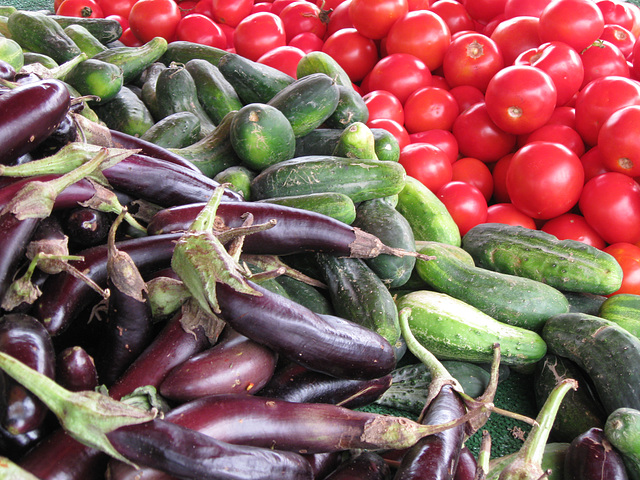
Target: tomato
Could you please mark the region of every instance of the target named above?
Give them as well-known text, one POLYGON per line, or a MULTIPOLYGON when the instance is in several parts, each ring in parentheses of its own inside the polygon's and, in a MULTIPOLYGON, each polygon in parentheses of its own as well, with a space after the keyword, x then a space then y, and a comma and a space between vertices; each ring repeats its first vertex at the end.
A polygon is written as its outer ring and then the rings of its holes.
POLYGON ((462 181, 470 184, 479 189, 487 201, 491 199, 493 192, 493 176, 487 164, 477 159, 470 157, 464 157, 454 162, 452 166, 452 180, 457 181, 462 181))
POLYGON ((410 54, 404 53, 395 53, 387 56, 376 62, 367 78, 367 85, 369 90, 385 90, 394 94, 403 105, 409 96, 415 91, 419 89, 430 85, 432 76, 427 66, 418 58, 410 54))
POLYGON ((319 37, 323 37, 326 31, 328 19, 322 12, 320 8, 313 3, 303 0, 299 0, 288 5, 281 11, 279 15, 282 20, 285 29, 287 42, 297 35, 304 32, 311 32, 319 37))
POLYGON ((547 124, 557 124, 569 126, 571 128, 575 129, 575 108, 568 106, 560 106, 555 109, 552 115, 547 124))
POLYGON ((316 0, 316 5, 321 8, 328 11, 334 10, 346 0, 316 0))
POLYGON ((539 17, 544 9, 552 0, 529 0, 525 1, 519 0, 507 0, 504 9, 505 18, 512 18, 518 16, 528 16, 539 17))
POLYGON ((407 0, 351 0, 349 8, 349 14, 355 28, 364 36, 373 39, 381 39, 386 36, 394 22, 409 11, 407 0))
POLYGON ((535 219, 547 220, 567 212, 577 204, 584 184, 584 173, 579 157, 565 146, 555 143, 538 141, 527 144, 515 152, 511 160, 506 176, 506 184, 510 199, 516 208, 535 219))
POLYGON ((94 18, 103 18, 104 14, 99 4, 93 0, 64 0, 59 6, 55 12, 57 15, 61 15, 71 17, 94 18))
POLYGON ((636 40, 636 38, 631 31, 618 25, 609 24, 605 24, 603 32, 599 39, 609 42, 617 47, 625 58, 629 60, 632 55, 633 50, 636 40))
POLYGON ((598 78, 587 85, 577 94, 575 105, 576 123, 576 129, 587 145, 592 146, 596 144, 601 126, 612 113, 620 108, 630 105, 640 104, 640 83, 625 77, 612 76, 598 78))
POLYGON ((602 156, 598 147, 594 146, 585 152, 580 158, 583 165, 583 169, 585 173, 585 182, 589 181, 592 178, 601 174, 609 171, 603 164, 602 156))
POLYGON ((637 243, 640 239, 640 185, 632 178, 627 175, 616 172, 607 172, 591 179, 585 184, 579 202, 579 208, 587 221, 602 237, 609 244, 621 242, 637 243))
POLYGON ((236 53, 251 60, 256 61, 264 54, 277 47, 286 45, 286 37, 282 20, 276 14, 269 12, 258 12, 245 17, 237 26, 234 31, 233 40, 236 51, 236 53))
POLYGON ((599 249, 602 249, 607 245, 602 238, 586 221, 582 215, 571 213, 565 213, 549 220, 541 227, 541 230, 555 236, 560 240, 568 239, 580 241, 599 249))
POLYGON ((182 41, 187 41, 210 46, 222 49, 226 48, 227 43, 227 39, 225 34, 219 26, 211 19, 201 14, 193 13, 184 16, 178 24, 176 32, 176 39, 182 41))
POLYGON ((582 87, 597 78, 608 76, 615 76, 630 77, 630 70, 625 57, 619 49, 613 43, 599 39, 581 52, 581 57, 585 73, 582 87))
POLYGON ((295 1, 300 1, 298 0, 273 0, 271 3, 271 13, 276 14, 274 15, 279 15, 282 10, 287 6, 295 1))
POLYGON ((211 2, 211 0, 198 0, 193 10, 193 13, 199 13, 213 19, 213 12, 211 2))
POLYGON ((337 31, 347 28, 355 28, 351 19, 349 12, 349 8, 351 0, 345 0, 332 10, 329 16, 329 21, 325 35, 325 39, 337 31))
POLYGON ((456 99, 446 90, 439 88, 428 86, 416 90, 404 101, 405 126, 409 133, 413 133, 421 131, 435 129, 450 130, 459 113, 459 108, 456 99))
POLYGON ((617 0, 597 0, 596 5, 602 13, 605 24, 619 25, 624 28, 629 29, 633 28, 634 18, 632 12, 627 7, 625 3, 617 0))
POLYGON ((640 295, 640 247, 630 243, 624 242, 618 242, 603 249, 615 258, 621 267, 623 272, 622 284, 619 290, 610 295, 622 293, 640 295))
POLYGON ((314 34, 310 32, 302 32, 291 39, 288 43, 289 46, 295 47, 300 49, 306 53, 309 53, 313 51, 321 51, 322 47, 324 43, 323 39, 314 34))
POLYGON ((584 69, 580 54, 573 48, 562 42, 553 41, 542 44, 535 48, 524 52, 515 59, 515 65, 528 65, 536 67, 542 70, 551 77, 556 87, 557 95, 557 105, 559 106, 567 104, 581 88, 584 78, 584 69))
POLYGON ((459 150, 462 155, 476 158, 486 163, 494 162, 512 151, 516 144, 517 137, 501 129, 492 121, 488 113, 486 104, 482 102, 472 106, 460 114, 456 119, 452 127, 452 132, 458 142, 459 150))
POLYGON ((406 145, 410 144, 409 134, 408 133, 402 124, 390 119, 379 118, 367 121, 366 125, 370 128, 382 128, 388 131, 395 137, 398 142, 400 149, 404 148, 406 145))
POLYGON ((465 7, 473 19, 483 24, 487 24, 497 16, 503 14, 506 2, 506 0, 462 0, 461 2, 465 7))
POLYGON ((633 177, 640 175, 640 150, 637 145, 640 131, 640 105, 631 105, 617 110, 603 123, 598 135, 598 146, 603 164, 607 169, 625 174, 633 177))
MULTIPOLYGON (((136 2, 138 0, 97 0, 97 2, 100 6, 104 16, 115 15, 119 15, 123 17, 128 19, 132 7, 136 2)), ((56 0, 59 5, 63 1, 56 0)))
POLYGON ((468 85, 459 85, 461 86, 454 87, 449 90, 449 93, 453 95, 458 104, 459 110, 461 112, 465 111, 469 107, 478 103, 484 102, 484 93, 474 86, 468 85))
POLYGON ((180 0, 182 1, 178 1, 178 6, 180 9, 182 17, 184 17, 189 14, 192 13, 198 13, 194 11, 197 4, 198 3, 194 0, 180 0))
POLYGON ((297 79, 297 67, 300 60, 306 53, 299 48, 285 45, 283 46, 277 47, 267 52, 260 57, 256 62, 270 66, 291 76, 297 79))
POLYGON ((504 61, 496 43, 487 36, 480 33, 466 33, 452 40, 444 55, 442 67, 444 77, 452 88, 461 85, 468 85, 473 86, 484 92, 491 78, 504 67, 504 61))
POLYGON ((368 119, 370 121, 374 119, 381 118, 391 119, 402 125, 404 124, 405 117, 402 104, 398 98, 390 92, 386 90, 374 90, 367 93, 362 97, 368 109, 369 114, 368 119))
POLYGON ((458 144, 454 135, 449 130, 435 129, 413 133, 409 135, 411 143, 426 143, 437 146, 446 153, 452 165, 458 158, 458 144))
POLYGON ((531 229, 536 229, 536 223, 530 216, 526 215, 520 211, 510 203, 496 203, 488 207, 486 223, 500 223, 517 226, 520 226, 531 229))
POLYGON ((252 9, 254 4, 253 0, 210 0, 213 18, 217 23, 223 23, 236 28, 240 21, 252 13, 252 9))
POLYGON ((507 188, 506 181, 507 172, 512 158, 514 154, 510 153, 501 158, 492 165, 493 186, 493 194, 492 198, 494 203, 510 203, 510 199, 507 188))
POLYGON ((556 106, 557 92, 554 83, 550 76, 540 69, 529 66, 520 66, 516 65, 504 68, 493 77, 487 87, 485 94, 485 101, 489 115, 499 128, 509 133, 518 134, 529 133, 545 124, 551 116, 556 106))
POLYGON ((430 0, 408 0, 409 11, 421 10, 428 9, 431 5, 432 1, 430 0))
POLYGON ((601 11, 592 0, 555 0, 547 5, 540 15, 539 33, 542 42, 559 41, 566 43, 579 52, 590 45, 598 39, 604 28, 604 18, 601 11))
POLYGON ((137 39, 133 33, 130 28, 125 28, 119 39, 125 46, 133 47, 137 47, 143 45, 143 42, 137 39))
POLYGON ((253 4, 250 14, 254 13, 263 12, 269 12, 273 13, 272 10, 272 3, 265 1, 261 2, 258 2, 253 4))
POLYGON ((128 17, 131 31, 135 36, 139 40, 144 43, 148 42, 155 37, 161 37, 170 42, 174 40, 177 27, 182 17, 179 7, 173 0, 138 0, 133 6, 128 17))
POLYGON ((484 196, 475 186, 461 181, 451 181, 439 189, 437 193, 438 198, 443 202, 459 229, 462 237, 473 227, 486 221, 488 206, 484 196))
POLYGON ((475 26, 473 20, 463 5, 455 0, 438 0, 432 4, 429 9, 442 18, 449 28, 451 34, 462 31, 473 30, 475 26))
POLYGON ((582 139, 576 130, 566 125, 560 124, 546 124, 541 127, 528 134, 523 140, 522 145, 536 141, 544 141, 562 144, 567 147, 579 157, 584 154, 586 148, 582 139))
POLYGON ((633 61, 633 59, 640 59, 640 41, 636 40, 634 44, 633 49, 631 55, 632 64, 631 65, 631 70, 633 77, 637 79, 640 78, 640 61, 633 61))
POLYGON ((407 175, 416 179, 429 188, 432 192, 437 193, 441 187, 452 180, 452 166, 447 154, 437 147, 433 145, 425 143, 412 143, 405 146, 400 152, 399 162, 405 169, 407 175))
POLYGON ((504 20, 498 24, 489 37, 496 42, 502 54, 505 65, 511 65, 520 54, 530 49, 538 47, 541 43, 538 31, 539 20, 537 17, 525 16, 519 16, 504 20))
POLYGON ((123 17, 119 15, 109 15, 104 17, 104 18, 117 21, 121 26, 123 31, 129 28, 129 25, 128 18, 123 17))
POLYGON ((446 51, 451 41, 451 34, 448 26, 436 13, 426 10, 410 11, 397 20, 391 27, 386 37, 385 46, 387 54, 402 53, 413 55, 425 63, 431 72, 441 66, 446 51))
POLYGON ((373 40, 362 35, 354 28, 346 28, 338 31, 326 38, 322 51, 333 57, 349 76, 352 82, 358 82, 365 77, 379 60, 377 47, 373 40))

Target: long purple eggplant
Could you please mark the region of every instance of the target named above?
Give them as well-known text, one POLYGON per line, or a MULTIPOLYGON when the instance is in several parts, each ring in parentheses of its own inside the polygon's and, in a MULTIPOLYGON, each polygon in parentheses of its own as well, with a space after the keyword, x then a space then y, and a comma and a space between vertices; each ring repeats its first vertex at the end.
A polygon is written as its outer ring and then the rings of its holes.
POLYGON ((324 480, 387 480, 391 478, 391 470, 382 457, 374 452, 366 451, 351 457, 342 464, 333 472, 324 478, 324 480))
POLYGON ((478 463, 472 451, 465 445, 461 449, 456 470, 455 475, 453 480, 473 480, 476 478, 477 464, 478 463))
POLYGON ((564 480, 625 480, 629 479, 622 457, 607 440, 602 429, 594 427, 575 438, 570 444, 565 457, 564 470, 564 480))

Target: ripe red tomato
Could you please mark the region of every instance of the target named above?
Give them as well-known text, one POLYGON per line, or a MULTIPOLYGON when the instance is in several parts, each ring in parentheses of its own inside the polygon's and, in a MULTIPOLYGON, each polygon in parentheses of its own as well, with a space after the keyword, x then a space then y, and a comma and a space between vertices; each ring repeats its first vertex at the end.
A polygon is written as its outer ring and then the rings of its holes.
POLYGON ((505 8, 506 0, 463 0, 461 3, 463 4, 473 19, 482 24, 486 24, 499 15, 503 14, 505 8))
POLYGON ((119 15, 109 15, 104 17, 105 18, 111 20, 116 20, 121 26, 123 31, 129 28, 129 25, 128 18, 123 17, 119 15))
POLYGON ((510 203, 496 203, 489 206, 488 209, 486 223, 500 223, 533 229, 537 228, 534 220, 529 216, 521 212, 514 206, 510 203))
POLYGON ((577 204, 584 185, 584 173, 579 157, 565 146, 559 144, 547 142, 532 142, 522 147, 516 151, 511 160, 506 176, 506 185, 511 201, 516 208, 535 219, 547 220, 567 212, 577 204))
POLYGON ((279 15, 282 20, 285 30, 287 42, 297 35, 304 32, 309 32, 323 38, 327 28, 328 17, 322 13, 321 9, 313 3, 303 0, 298 0, 284 7, 279 15))
POLYGON ((617 110, 605 121, 600 129, 598 137, 598 146, 603 164, 607 169, 625 174, 634 177, 640 175, 640 150, 637 145, 640 131, 640 105, 631 105, 617 110))
POLYGON ((541 43, 538 31, 539 18, 530 16, 519 16, 511 18, 505 19, 498 24, 489 37, 496 42, 501 52, 506 65, 511 65, 520 54, 530 49, 538 47, 541 43))
POLYGON ((459 2, 455 0, 438 0, 429 7, 429 9, 441 17, 445 22, 449 28, 451 34, 462 31, 474 30, 475 26, 474 22, 464 6, 459 2))
POLYGON ((235 28, 240 22, 243 19, 252 13, 252 9, 254 5, 253 0, 210 0, 213 18, 218 23, 222 23, 235 28))
POLYGON ((349 14, 349 8, 351 0, 343 0, 340 4, 333 8, 333 9, 329 15, 329 21, 325 35, 325 39, 334 33, 345 28, 355 28, 349 14))
POLYGON ((388 131, 395 137, 398 142, 399 146, 401 150, 406 146, 411 143, 408 133, 402 124, 390 119, 380 118, 365 122, 369 128, 382 128, 388 131))
POLYGON ((635 35, 629 30, 616 24, 605 24, 602 35, 600 37, 601 40, 609 42, 617 47, 626 59, 630 59, 631 58, 636 39, 635 35))
POLYGON ((337 62, 346 72, 354 83, 361 81, 371 70, 379 60, 377 47, 373 40, 362 35, 354 28, 344 28, 334 33, 327 38, 321 50, 334 58, 337 62))
POLYGON ((386 36, 394 22, 409 11, 407 0, 351 0, 349 7, 349 14, 354 26, 360 34, 372 39, 381 39, 386 36))
POLYGON ((435 129, 413 133, 409 135, 411 143, 427 143, 436 146, 445 152, 452 164, 458 159, 458 144, 454 135, 449 130, 435 129))
POLYGON ((443 202, 459 229, 462 237, 473 227, 486 221, 488 206, 484 196, 475 186, 461 181, 451 181, 439 189, 437 193, 438 198, 443 202))
POLYGON ((449 91, 454 97, 458 103, 459 111, 462 112, 468 108, 478 103, 484 102, 484 93, 476 87, 469 85, 462 85, 449 89, 449 91))
POLYGON ((466 85, 473 86, 484 92, 491 78, 504 67, 504 61, 496 43, 487 36, 480 33, 465 33, 452 40, 444 55, 442 68, 445 79, 452 88, 457 86, 466 85))
POLYGON ((410 54, 404 53, 394 53, 386 56, 375 63, 367 77, 367 86, 369 91, 378 90, 385 90, 392 93, 395 96, 404 104, 408 97, 415 91, 431 84, 431 73, 426 65, 418 58, 410 54))
POLYGON ((559 41, 566 43, 579 52, 590 45, 598 39, 604 28, 604 18, 600 9, 590 0, 555 0, 547 5, 540 15, 539 33, 542 42, 559 41))
POLYGON ((454 162, 452 166, 452 180, 457 181, 462 181, 470 184, 479 189, 487 201, 491 199, 493 192, 493 176, 487 164, 477 159, 470 157, 464 157, 454 162))
POLYGON ((226 48, 227 42, 226 34, 222 30, 212 19, 201 14, 196 13, 192 13, 183 17, 178 24, 176 31, 176 39, 182 41, 187 41, 210 46, 222 49, 226 48))
POLYGON ((580 241, 599 249, 602 249, 607 245, 602 238, 586 221, 582 215, 571 213, 566 213, 551 219, 544 223, 540 230, 553 235, 562 240, 568 239, 580 241))
POLYGON ((556 106, 557 92, 554 83, 550 76, 540 69, 534 67, 514 65, 504 68, 492 78, 486 89, 485 98, 488 113, 497 126, 506 132, 516 134, 529 133, 545 124, 551 116, 556 106))
POLYGON ((416 179, 422 183, 433 192, 437 193, 442 186, 451 181, 452 177, 452 165, 447 155, 439 148, 433 145, 425 143, 411 143, 402 148, 400 152, 399 162, 405 169, 407 175, 416 179))
POLYGON ((93 0, 64 0, 59 6, 56 11, 56 14, 71 17, 94 18, 103 18, 104 14, 99 4, 93 0))
POLYGON ((594 177, 609 171, 604 165, 602 159, 599 148, 595 145, 585 152, 580 158, 583 165, 583 169, 585 173, 585 183, 594 177))
POLYGON ((125 46, 136 47, 143 45, 141 41, 137 39, 133 33, 130 28, 125 28, 119 39, 125 46))
POLYGON ((267 52, 260 57, 256 62, 270 66, 291 76, 297 79, 297 67, 300 60, 306 53, 299 48, 285 45, 283 46, 277 47, 267 52))
POLYGON ((402 104, 398 98, 390 92, 386 90, 374 90, 367 93, 362 97, 367 106, 369 114, 368 119, 370 121, 379 118, 385 118, 394 120, 403 126, 405 118, 402 104))
POLYGON ((490 165, 492 173, 494 185, 492 200, 495 203, 511 203, 506 184, 506 177, 511 160, 513 156, 513 152, 501 158, 496 162, 490 165))
POLYGON ((632 178, 627 175, 616 172, 609 172, 594 177, 585 184, 579 202, 579 208, 587 221, 602 237, 609 244, 621 242, 637 243, 640 239, 640 185, 632 178))
POLYGON ((291 39, 288 43, 288 45, 294 47, 299 48, 306 53, 314 51, 321 51, 322 47, 324 43, 323 39, 310 32, 302 32, 291 39))
POLYGON ((613 44, 605 40, 599 39, 581 52, 581 57, 585 73, 582 86, 586 85, 597 78, 608 76, 615 76, 630 77, 630 69, 625 57, 619 49, 613 44))
POLYGON ((233 40, 236 51, 236 53, 251 60, 256 61, 264 54, 277 47, 286 45, 286 37, 282 20, 276 14, 269 12, 258 12, 245 17, 237 26, 234 31, 233 40))
MULTIPOLYGON (((128 19, 132 7, 136 2, 136 0, 97 0, 97 2, 100 6, 104 16, 115 15, 119 15, 123 17, 128 19)), ((56 0, 58 5, 63 1, 56 0)))
POLYGON ((595 3, 602 13, 605 24, 619 25, 624 28, 629 29, 633 28, 634 18, 632 12, 627 7, 626 3, 616 0, 597 0, 595 3))
POLYGON ((174 40, 177 26, 182 18, 181 12, 177 4, 172 0, 138 0, 132 7, 129 16, 129 22, 131 31, 140 41, 144 43, 148 42, 155 37, 161 37, 170 42, 174 40))
POLYGON ((555 109, 550 119, 546 124, 559 124, 568 126, 575 129, 575 108, 568 106, 560 106, 555 109))
POLYGON ((562 144, 567 147, 579 157, 584 154, 586 148, 582 139, 576 130, 564 124, 546 124, 527 135, 526 135, 521 144, 522 145, 536 141, 544 141, 562 144))
POLYGON ((408 97, 404 103, 405 121, 405 126, 409 133, 414 133, 422 131, 435 129, 450 130, 459 113, 459 108, 456 99, 446 90, 435 87, 428 86, 417 89, 408 97))
POLYGON ((621 293, 640 295, 640 247, 630 243, 624 242, 619 242, 604 248, 605 252, 611 254, 617 261, 621 267, 623 272, 623 279, 620 289, 609 296, 621 293))
POLYGON ((519 0, 507 0, 504 9, 505 18, 512 18, 518 16, 530 16, 539 17, 544 9, 552 0, 529 0, 525 1, 519 0))

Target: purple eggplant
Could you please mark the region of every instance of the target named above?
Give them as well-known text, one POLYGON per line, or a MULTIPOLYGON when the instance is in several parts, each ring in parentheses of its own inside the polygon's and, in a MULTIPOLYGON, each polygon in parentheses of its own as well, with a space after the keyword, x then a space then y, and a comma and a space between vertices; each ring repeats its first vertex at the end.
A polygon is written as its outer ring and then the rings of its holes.
POLYGON ((572 440, 566 453, 564 465, 564 480, 625 480, 629 478, 621 455, 606 438, 601 428, 594 427, 572 440))
POLYGON ((15 79, 16 72, 14 67, 10 64, 4 60, 0 60, 0 79, 11 81, 15 79))
POLYGON ((99 385, 98 376, 93 357, 88 354, 86 350, 79 346, 66 347, 56 355, 56 381, 65 388, 72 391, 93 390, 99 385))
POLYGON ((456 470, 453 480, 473 480, 476 478, 477 462, 476 458, 471 450, 465 445, 461 449, 456 470))
POLYGON ((70 242, 75 249, 83 249, 106 243, 108 232, 112 222, 112 218, 110 214, 87 207, 80 207, 74 209, 68 214, 63 223, 63 227, 69 236, 70 242))
POLYGON ((365 451, 357 455, 351 457, 340 465, 334 472, 324 478, 324 480, 387 480, 391 478, 391 470, 382 457, 375 452, 365 451))

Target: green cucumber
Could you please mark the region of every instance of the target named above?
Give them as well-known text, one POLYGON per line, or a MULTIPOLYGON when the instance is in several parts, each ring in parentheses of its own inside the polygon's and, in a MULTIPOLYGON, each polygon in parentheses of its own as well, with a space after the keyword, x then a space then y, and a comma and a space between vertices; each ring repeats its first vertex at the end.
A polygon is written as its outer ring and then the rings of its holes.
POLYGON ((640 339, 640 295, 620 293, 612 296, 606 299, 599 307, 598 315, 606 319, 614 322, 640 339))
POLYGON ((317 313, 324 314, 334 315, 335 312, 328 298, 315 287, 295 278, 285 275, 280 275, 274 279, 283 287, 289 298, 317 313))
POLYGON ((396 162, 387 162, 372 160, 350 159, 342 157, 315 155, 302 156, 274 164, 258 174, 252 183, 252 194, 255 199, 333 191, 346 194, 356 203, 366 200, 397 194, 404 187, 406 175, 403 166, 396 162))
POLYGON ((374 138, 374 145, 377 158, 384 161, 399 161, 400 153, 400 148, 398 140, 392 133, 385 129, 381 128, 371 128, 374 138))
POLYGON ((326 53, 321 51, 313 51, 305 54, 297 64, 296 75, 299 79, 303 77, 317 73, 323 73, 330 77, 337 85, 341 85, 347 87, 352 87, 352 83, 350 78, 346 72, 335 59, 326 53))
POLYGON ((622 407, 610 413, 606 421, 604 428, 605 437, 621 454, 630 479, 635 480, 640 480, 640 411, 633 408, 626 408, 622 407))
POLYGON ((11 39, 3 37, 0 37, 0 59, 13 67, 16 73, 22 68, 25 63, 23 49, 17 42, 11 39))
POLYGON ((124 84, 122 69, 116 65, 92 58, 89 58, 79 64, 66 75, 65 81, 75 88, 82 95, 89 95, 96 96, 97 100, 93 100, 89 103, 96 105, 101 104, 106 104, 117 96, 124 84))
POLYGON ((366 123, 369 116, 368 108, 361 95, 350 86, 346 87, 338 84, 339 98, 338 103, 332 114, 326 120, 325 125, 331 128, 344 128, 354 122, 359 122, 366 123))
POLYGON ((232 86, 224 77, 216 66, 206 60, 200 59, 194 59, 186 62, 185 67, 194 79, 198 98, 202 106, 214 123, 219 123, 226 114, 232 111, 241 109, 243 105, 237 94, 232 86))
POLYGON ((64 31, 62 26, 49 16, 42 13, 22 10, 17 10, 9 16, 7 26, 11 35, 11 39, 18 43, 23 49, 45 54, 51 57, 59 64, 64 63, 82 53, 79 48, 64 31))
POLYGON ((85 28, 98 40, 105 45, 109 44, 119 39, 123 32, 121 24, 116 19, 83 17, 71 17, 59 15, 50 15, 48 16, 60 25, 63 29, 71 25, 78 25, 85 28))
POLYGON ((438 197, 422 183, 412 177, 407 176, 404 188, 399 192, 397 209, 407 220, 411 226, 416 240, 441 242, 460 247, 461 241, 460 232, 457 225, 451 216, 446 207, 438 197))
POLYGON ((7 17, 18 10, 17 9, 16 7, 12 5, 1 5, 0 8, 0 16, 4 16, 7 17))
POLYGON ((228 51, 207 45, 184 41, 174 41, 169 43, 166 51, 160 59, 164 64, 168 66, 173 63, 181 64, 185 64, 194 59, 202 59, 207 61, 216 66, 220 59, 229 53, 228 51))
POLYGON ((501 351, 501 363, 510 366, 532 365, 542 359, 547 350, 545 342, 540 335, 533 331, 500 322, 474 307, 462 301, 443 293, 425 290, 417 290, 400 297, 397 301, 398 310, 411 309, 408 318, 409 327, 418 341, 440 360, 460 360, 478 363, 487 363, 492 361, 494 344, 499 343, 501 351))
POLYGON ((200 139, 200 120, 196 115, 190 112, 177 112, 166 117, 156 122, 145 132, 141 136, 142 139, 148 141, 164 148, 181 148, 191 145, 200 139))
POLYGON ((98 53, 92 58, 100 60, 119 66, 123 72, 124 83, 129 84, 139 77, 146 68, 158 60, 167 49, 167 41, 162 37, 156 37, 142 45, 135 47, 125 46, 110 48, 98 53))
POLYGON ((229 188, 241 194, 245 200, 249 201, 251 196, 250 187, 251 180, 256 174, 244 166, 232 166, 225 169, 214 176, 214 180, 220 183, 226 183, 231 184, 229 188))
POLYGON ((123 86, 115 97, 108 102, 94 107, 94 109, 99 118, 111 129, 119 131, 130 135, 139 137, 149 130, 154 124, 154 120, 151 114, 142 101, 128 86, 123 86))
MULTIPOLYGON (((416 251, 415 241, 411 227, 405 218, 383 198, 362 201, 356 208, 356 218, 352 225, 376 236, 386 245, 396 248, 400 248, 409 251, 416 251)), ((416 263, 416 258, 410 255, 400 256, 382 254, 364 261, 377 275, 388 288, 396 288, 405 284, 409 279, 416 263)))
POLYGON ((24 64, 27 65, 38 63, 48 69, 53 69, 59 67, 59 64, 53 59, 50 56, 34 52, 23 52, 24 64))
POLYGON ((551 285, 561 290, 606 295, 613 293, 620 288, 622 280, 622 269, 614 257, 603 251, 585 243, 573 240, 561 240, 543 231, 512 225, 493 223, 484 223, 476 226, 467 232, 463 239, 463 248, 472 255, 478 266, 493 270, 534 279, 551 285))
POLYGON ((375 139, 372 132, 367 125, 361 122, 354 122, 345 128, 339 138, 332 155, 351 158, 367 159, 378 160, 375 148, 375 139))
POLYGON ((569 304, 562 292, 544 283, 526 278, 502 273, 475 266, 459 259, 457 255, 449 253, 451 248, 457 248, 437 242, 419 242, 417 248, 420 253, 435 257, 431 260, 418 259, 416 263, 416 272, 431 288, 456 298, 474 306, 495 319, 508 324, 540 332, 547 319, 551 316, 569 311, 569 304))
POLYGON ((563 293, 569 302, 569 312, 580 312, 598 316, 600 307, 607 297, 600 295, 596 295, 587 293, 571 292, 564 291, 563 293))
POLYGON ((82 26, 77 24, 72 24, 64 28, 65 33, 69 36, 80 49, 83 52, 90 58, 100 52, 107 50, 107 47, 96 38, 89 30, 82 26))
POLYGON ((156 90, 158 75, 167 68, 162 62, 154 62, 145 70, 143 75, 144 79, 141 86, 141 98, 157 122, 162 118, 158 105, 156 90))
POLYGON ((320 192, 308 194, 269 198, 262 200, 256 200, 260 202, 272 203, 312 211, 326 215, 341 221, 347 224, 352 224, 356 216, 356 208, 354 203, 349 196, 342 193, 334 192, 320 192))
POLYGON ((568 358, 584 370, 592 382, 597 396, 602 404, 606 415, 621 407, 640 408, 640 372, 638 368, 640 361, 640 340, 615 323, 600 317, 579 313, 568 313, 554 316, 548 319, 542 331, 542 336, 548 345, 549 353, 568 358))
POLYGON ((322 73, 315 73, 296 80, 282 89, 271 98, 267 103, 281 111, 289 121, 296 137, 304 136, 324 123, 335 110, 338 104, 339 98, 338 88, 331 78, 322 73))
POLYGON ((313 130, 306 135, 296 138, 296 142, 295 157, 301 157, 309 155, 332 155, 337 145, 338 141, 345 128, 324 128, 320 127, 313 130))

